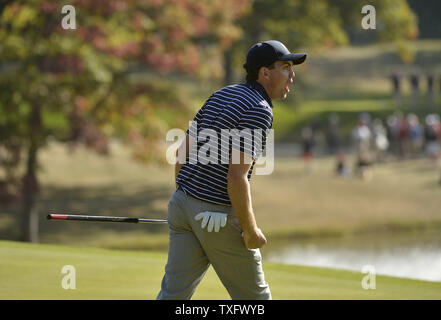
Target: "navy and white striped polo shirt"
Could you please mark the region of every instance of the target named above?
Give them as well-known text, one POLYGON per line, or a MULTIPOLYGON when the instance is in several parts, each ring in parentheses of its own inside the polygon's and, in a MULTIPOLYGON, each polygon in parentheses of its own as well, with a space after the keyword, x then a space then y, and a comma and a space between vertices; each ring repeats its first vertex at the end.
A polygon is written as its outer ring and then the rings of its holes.
POLYGON ((187 133, 197 139, 197 143, 190 152, 178 175, 176 182, 185 193, 202 200, 217 204, 231 206, 227 188, 227 177, 229 166, 229 161, 232 148, 251 155, 254 161, 246 177, 250 180, 255 162, 265 148, 265 143, 268 130, 272 128, 273 117, 271 100, 263 86, 254 81, 225 87, 213 93, 197 113, 187 133), (206 149, 216 161, 202 161, 198 154, 205 153, 206 149), (221 141, 227 141, 228 150, 221 152, 221 141), (240 140, 233 139, 235 132, 242 132, 240 140), (225 138, 222 134, 232 131, 232 137, 225 138), (213 152, 207 145, 213 147, 218 146, 217 153, 213 152))

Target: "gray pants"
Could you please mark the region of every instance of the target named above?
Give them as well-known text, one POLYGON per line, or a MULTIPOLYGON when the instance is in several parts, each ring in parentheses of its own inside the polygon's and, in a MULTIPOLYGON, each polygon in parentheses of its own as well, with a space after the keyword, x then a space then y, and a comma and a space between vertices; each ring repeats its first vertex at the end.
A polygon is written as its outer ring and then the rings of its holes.
POLYGON ((168 261, 165 267, 165 273, 157 299, 174 299, 178 300, 191 299, 197 287, 211 264, 233 300, 244 300, 271 299, 271 293, 268 285, 265 281, 262 266, 260 250, 256 249, 251 250, 246 248, 241 235, 242 231, 232 207, 213 204, 190 197, 179 189, 174 192, 168 205, 169 245, 168 261), (228 214, 226 226, 221 228, 219 232, 209 232, 201 227, 201 221, 194 220, 194 216, 203 211, 223 212, 228 214))

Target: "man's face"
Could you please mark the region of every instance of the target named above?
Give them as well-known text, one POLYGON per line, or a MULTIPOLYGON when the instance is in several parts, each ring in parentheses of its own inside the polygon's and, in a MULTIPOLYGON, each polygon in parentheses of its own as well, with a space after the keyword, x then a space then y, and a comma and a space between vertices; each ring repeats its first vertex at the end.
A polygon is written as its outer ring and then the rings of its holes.
POLYGON ((295 75, 294 71, 292 69, 293 63, 290 61, 276 61, 274 69, 268 69, 268 94, 272 100, 285 99, 289 91, 289 87, 293 82, 295 75))

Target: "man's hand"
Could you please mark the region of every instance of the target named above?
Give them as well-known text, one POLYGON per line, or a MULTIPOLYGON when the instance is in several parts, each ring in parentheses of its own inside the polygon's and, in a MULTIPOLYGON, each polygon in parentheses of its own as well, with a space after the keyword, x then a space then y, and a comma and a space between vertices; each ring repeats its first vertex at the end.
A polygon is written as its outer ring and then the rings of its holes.
POLYGON ((256 249, 260 248, 267 243, 267 242, 266 238, 262 232, 258 227, 254 230, 246 232, 244 231, 242 234, 245 244, 248 249, 256 249))
POLYGON ((201 224, 202 230, 206 227, 208 222, 207 232, 212 232, 214 226, 214 228, 215 232, 219 232, 220 228, 225 226, 227 221, 227 214, 225 213, 204 211, 206 212, 200 212, 193 218, 197 221, 201 219, 203 219, 201 224))

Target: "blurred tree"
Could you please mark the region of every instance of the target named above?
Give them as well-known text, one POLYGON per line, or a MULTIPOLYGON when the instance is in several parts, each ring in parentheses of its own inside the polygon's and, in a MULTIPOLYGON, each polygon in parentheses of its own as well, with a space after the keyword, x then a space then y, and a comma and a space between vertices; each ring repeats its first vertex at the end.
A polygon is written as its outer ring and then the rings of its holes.
MULTIPOLYGON (((249 14, 244 15, 239 21, 243 30, 244 36, 232 46, 231 52, 227 52, 225 56, 225 66, 234 66, 234 57, 240 53, 241 59, 241 63, 243 63, 243 52, 248 50, 250 46, 259 41, 273 39, 277 39, 281 41, 290 48, 327 46, 338 45, 347 43, 347 36, 341 26, 341 20, 335 8, 330 7, 327 0, 308 1, 290 0, 254 0, 252 4, 252 8, 249 14)), ((232 69, 226 69, 225 85, 232 83, 232 69)))
POLYGON ((409 5, 414 12, 418 17, 419 38, 441 38, 441 21, 440 17, 441 7, 441 2, 437 0, 427 0, 423 1, 413 0, 408 0, 409 5))
POLYGON ((414 57, 414 53, 408 40, 415 40, 418 36, 418 21, 417 17, 409 6, 406 0, 373 0, 368 3, 376 8, 376 30, 363 30, 360 26, 360 16, 361 8, 367 4, 364 0, 329 0, 332 6, 338 7, 340 15, 345 23, 345 29, 350 35, 350 42, 366 42, 366 39, 383 42, 392 42, 396 44, 397 53, 403 62, 408 63, 413 62, 414 57))
POLYGON ((37 173, 39 167, 38 152, 52 139, 73 145, 81 143, 104 155, 108 153, 108 140, 114 136, 133 145, 138 159, 151 160, 161 157, 164 153, 159 151, 168 128, 180 126, 190 118, 187 98, 167 82, 158 80, 136 83, 130 80, 131 71, 141 69, 161 74, 178 72, 195 75, 206 60, 215 65, 217 57, 210 56, 209 52, 225 50, 241 33, 234 21, 247 9, 248 0, 199 1, 189 0, 152 0, 146 1, 124 0, 77 0, 65 1, 28 0, 3 2, 0 9, 0 203, 21 201, 23 205, 22 226, 22 241, 38 241, 38 215, 36 206, 39 188, 37 173), (76 9, 76 30, 64 30, 61 25, 62 17, 61 8, 69 3, 76 9))
POLYGON ((240 38, 225 55, 225 66, 231 66, 226 72, 225 83, 229 85, 232 81, 232 71, 234 64, 234 57, 240 53, 241 57, 240 63, 243 63, 243 51, 258 41, 273 39, 278 39, 284 43, 290 48, 305 48, 317 50, 351 43, 357 37, 365 39, 366 34, 375 35, 375 40, 382 41, 392 41, 396 42, 398 54, 404 62, 411 62, 413 58, 413 52, 407 40, 415 39, 418 35, 417 19, 405 0, 375 0, 368 2, 361 0, 321 0, 311 1, 289 0, 253 0, 251 12, 239 20, 245 36, 240 38), (367 4, 373 5, 376 9, 377 30, 362 30, 361 21, 364 15, 361 13, 362 7, 367 4))

